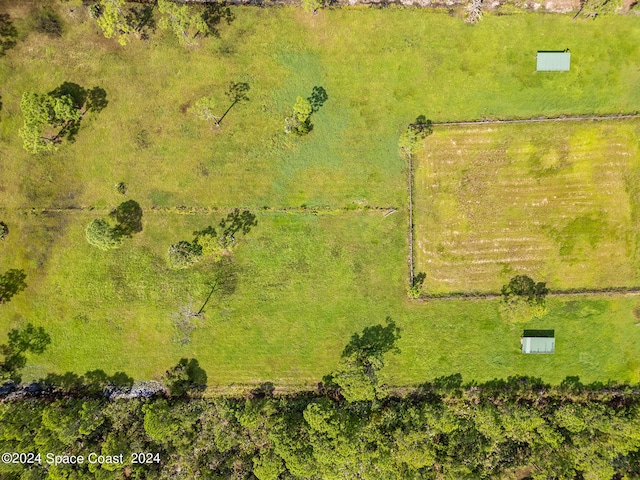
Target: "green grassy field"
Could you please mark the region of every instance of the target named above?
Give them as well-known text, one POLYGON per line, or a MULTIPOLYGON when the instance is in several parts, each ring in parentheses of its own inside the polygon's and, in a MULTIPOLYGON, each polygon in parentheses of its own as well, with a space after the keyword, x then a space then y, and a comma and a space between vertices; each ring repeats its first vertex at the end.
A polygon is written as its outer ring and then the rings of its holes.
POLYGON ((547 283, 552 290, 640 286, 637 254, 638 244, 638 180, 640 176, 639 123, 635 121, 600 122, 439 128, 427 139, 415 165, 415 207, 416 269, 426 273, 425 289, 430 293, 498 291, 515 274, 525 274, 547 283))
POLYGON ((551 357, 523 358, 519 353, 519 330, 500 321, 496 303, 461 301, 415 304, 406 300, 407 218, 406 166, 397 153, 397 137, 418 114, 437 120, 631 111, 640 110, 640 31, 637 18, 615 17, 572 23, 569 16, 541 15, 487 16, 475 28, 443 13, 411 9, 336 9, 309 15, 292 8, 234 8, 236 20, 220 27, 220 38, 206 38, 199 49, 185 50, 166 32, 159 31, 147 42, 133 42, 124 48, 102 37, 81 7, 62 2, 56 8, 64 22, 64 35, 56 40, 28 30, 37 3, 0 1, 0 10, 11 14, 20 30, 19 43, 0 59, 0 214, 11 231, 0 249, 0 271, 21 267, 27 274, 28 289, 0 308, 0 339, 12 328, 29 320, 50 330, 53 342, 45 354, 31 359, 25 378, 35 378, 49 371, 123 370, 139 379, 156 377, 182 357, 197 357, 213 385, 267 381, 297 385, 314 383, 334 367, 351 334, 391 316, 402 329, 401 354, 390 358, 385 380, 394 384, 414 384, 436 376, 461 373, 465 379, 481 380, 518 374, 538 375, 554 383, 571 374, 586 380, 638 380, 638 338, 633 299, 588 299, 578 302, 553 301, 549 314, 526 328, 557 328, 558 353, 551 357), (260 222, 237 249, 231 267, 238 279, 233 293, 213 296, 189 346, 175 343, 172 316, 185 304, 203 301, 219 266, 205 262, 180 273, 167 269, 164 257, 168 245, 218 220, 233 207, 251 207, 260 222), (105 88, 108 104, 103 111, 86 115, 75 141, 49 156, 32 156, 23 151, 17 132, 23 121, 18 102, 23 91, 49 92, 65 81, 105 88), (106 253, 91 248, 84 239, 84 226, 124 201, 113 186, 121 180, 128 184, 128 196, 143 205, 143 230, 118 250, 106 253), (212 94, 226 110, 226 89, 231 81, 250 84, 249 101, 235 106, 217 130, 185 112, 192 101, 212 94), (283 120, 298 95, 309 96, 314 86, 326 88, 328 100, 313 117, 314 130, 304 138, 293 138, 283 133, 283 120), (572 52, 572 71, 563 75, 535 74, 535 50, 569 47, 572 52), (334 214, 282 213, 283 207, 327 206, 334 214), (213 214, 179 215, 172 207, 209 207, 213 214), (397 207, 390 216, 365 207, 397 207), (39 213, 42 208, 59 208, 61 212, 39 213))

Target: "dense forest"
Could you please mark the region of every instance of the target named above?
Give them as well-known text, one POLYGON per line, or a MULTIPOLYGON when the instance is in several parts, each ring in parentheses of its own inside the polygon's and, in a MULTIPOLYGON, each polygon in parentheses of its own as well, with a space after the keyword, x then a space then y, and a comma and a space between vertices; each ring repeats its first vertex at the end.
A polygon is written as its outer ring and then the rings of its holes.
POLYGON ((3 479, 168 478, 284 479, 293 478, 328 479, 469 479, 490 478, 583 479, 637 478, 640 473, 640 421, 637 395, 628 387, 589 388, 570 380, 554 388, 532 378, 515 378, 478 385, 461 386, 459 377, 440 379, 403 394, 369 401, 348 402, 327 392, 274 397, 266 387, 245 398, 167 398, 107 400, 103 398, 32 398, 0 404, 0 448, 3 452, 38 453, 42 456, 21 459, 31 465, 2 463, 3 479), (82 455, 86 462, 79 465, 49 464, 46 454, 52 452, 56 455, 82 455), (104 456, 100 461, 117 463, 87 463, 91 453, 104 456), (134 454, 141 452, 152 454, 141 457, 134 454))
MULTIPOLYGON (((37 383, 5 395, 0 407, 0 473, 2 479, 121 479, 199 478, 226 479, 469 479, 492 478, 547 479, 631 479, 640 476, 640 398, 637 387, 626 385, 581 384, 578 378, 569 378, 554 387, 534 378, 518 377, 482 383, 464 383, 459 375, 440 378, 411 389, 396 391, 380 383, 378 373, 384 366, 386 354, 395 352, 400 332, 392 320, 354 335, 343 351, 340 366, 312 391, 277 396, 273 384, 265 383, 243 396, 209 396, 205 390, 206 374, 194 359, 183 359, 163 376, 164 387, 150 395, 129 395, 133 381, 124 374, 109 376, 99 371, 82 374, 51 375, 37 383)), ((3 345, 5 378, 19 379, 25 351, 40 352, 47 346, 47 333, 29 326, 10 333, 8 345, 3 345)))

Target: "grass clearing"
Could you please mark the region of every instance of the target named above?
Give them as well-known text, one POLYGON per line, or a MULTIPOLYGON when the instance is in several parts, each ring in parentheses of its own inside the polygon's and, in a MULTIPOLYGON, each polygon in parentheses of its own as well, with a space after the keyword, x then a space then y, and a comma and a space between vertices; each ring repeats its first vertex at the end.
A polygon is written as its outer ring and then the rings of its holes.
POLYGON ((415 206, 414 210, 416 270, 426 272, 425 290, 431 293, 498 291, 513 275, 526 274, 556 290, 587 288, 627 287, 640 285, 640 274, 637 255, 638 243, 638 181, 640 174, 639 123, 635 121, 579 122, 438 128, 427 139, 415 165, 415 206))
MULTIPOLYGON (((77 2, 53 3, 63 23, 63 37, 55 39, 28 30, 40 2, 0 0, 0 11, 12 14, 20 31, 20 42, 0 60, 0 214, 11 230, 0 250, 0 270, 24 268, 29 288, 0 308, 0 337, 27 320, 46 327, 54 340, 46 354, 31 359, 25 378, 35 378, 47 372, 124 371, 138 379, 156 378, 182 357, 197 357, 213 385, 269 381, 290 385, 313 384, 334 367, 350 335, 389 316, 402 328, 401 355, 390 358, 386 378, 391 384, 416 384, 434 376, 461 373, 465 379, 481 380, 518 374, 538 375, 551 382, 576 374, 584 380, 638 380, 638 335, 630 299, 609 299, 586 317, 576 317, 562 300, 531 328, 550 326, 558 331, 558 352, 553 358, 523 359, 519 353, 519 331, 500 322, 495 302, 410 303, 406 298, 407 204, 405 163, 397 156, 397 140, 406 125, 422 113, 433 121, 559 114, 602 113, 640 110, 640 31, 637 18, 619 16, 575 23, 566 15, 487 16, 474 28, 444 13, 418 9, 343 8, 307 15, 295 8, 233 8, 236 20, 220 27, 220 38, 206 38, 199 49, 184 50, 168 32, 157 31, 148 42, 133 42, 124 48, 102 37, 77 2), (204 320, 187 347, 174 342, 171 315, 190 300, 204 299, 217 266, 206 262, 179 273, 167 269, 164 257, 169 243, 190 238, 193 231, 218 222, 223 213, 234 207, 250 207, 260 222, 233 256, 238 280, 234 293, 212 298, 204 320), (102 112, 85 116, 75 142, 65 144, 53 155, 32 157, 23 151, 17 132, 23 122, 18 103, 24 91, 48 92, 66 81, 105 88, 109 104, 102 112), (94 250, 84 240, 84 226, 126 199, 138 200, 144 211, 143 231, 113 253, 94 250), (250 102, 235 105, 218 130, 187 114, 188 106, 199 97, 212 94, 224 109, 229 82, 248 82, 250 102), (298 96, 310 95, 314 86, 325 87, 329 99, 313 117, 314 131, 302 139, 283 134, 284 119, 298 96), (561 76, 535 74, 535 50, 570 47, 573 71, 561 76), (286 214, 266 209, 324 205, 336 215, 286 214), (178 215, 179 206, 219 208, 216 214, 178 215), (397 207, 395 215, 363 210, 366 206, 397 207), (122 180, 128 185, 126 198, 116 192, 115 185, 122 180), (597 336, 597 346, 583 329, 586 323, 597 336), (40 214, 41 208, 64 210, 40 214)), ((599 231, 598 217, 587 217, 591 223, 571 225, 558 236, 579 228, 599 231)), ((576 312, 599 300, 579 301, 576 312)), ((617 218, 635 218, 635 213, 621 210, 617 218)))

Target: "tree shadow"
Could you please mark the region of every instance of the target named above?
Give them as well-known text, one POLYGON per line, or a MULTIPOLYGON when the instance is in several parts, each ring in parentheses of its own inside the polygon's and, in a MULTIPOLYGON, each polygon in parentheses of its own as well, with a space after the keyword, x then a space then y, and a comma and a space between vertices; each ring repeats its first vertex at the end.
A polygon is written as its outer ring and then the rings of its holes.
POLYGON ((48 94, 54 97, 70 96, 73 101, 75 106, 81 113, 80 119, 76 121, 67 122, 58 133, 57 138, 67 138, 67 140, 73 142, 79 130, 82 119, 87 112, 93 112, 98 113, 104 109, 108 103, 106 91, 100 87, 94 87, 89 90, 73 82, 64 82, 48 94))
POLYGON ((311 105, 312 109, 312 114, 317 112, 324 104, 328 98, 328 95, 325 89, 321 86, 314 86, 312 90, 311 96, 307 99, 311 105))
POLYGON ((141 39, 145 40, 149 39, 149 33, 155 33, 157 25, 153 15, 153 5, 146 5, 139 8, 131 8, 126 16, 126 20, 127 24, 132 25, 135 31, 139 34, 141 39))
POLYGON ((236 208, 233 212, 229 213, 226 218, 220 221, 219 225, 223 230, 223 235, 233 237, 236 233, 240 232, 244 234, 248 234, 252 228, 257 225, 256 216, 247 210, 241 211, 236 208))
POLYGON ((134 233, 138 233, 142 231, 142 219, 143 211, 139 204, 133 200, 129 200, 120 204, 110 215, 118 224, 113 228, 119 236, 131 237, 134 233))
POLYGON ((86 372, 84 376, 84 388, 88 393, 99 394, 103 392, 108 387, 114 387, 118 389, 133 387, 134 379, 123 372, 117 372, 109 377, 103 370, 98 369, 92 371, 86 372))
POLYGON ((272 382, 264 382, 259 385, 250 391, 249 395, 250 399, 263 399, 267 397, 272 397, 276 388, 272 382))
POLYGON ((342 357, 345 358, 354 355, 362 359, 374 357, 380 357, 384 354, 391 351, 399 354, 400 350, 395 344, 400 337, 400 330, 388 316, 386 326, 379 324, 374 326, 366 327, 361 334, 353 334, 350 341, 342 352, 342 357))
POLYGON ((172 396, 177 397, 183 397, 190 393, 204 391, 207 384, 207 373, 200 367, 197 359, 192 359, 182 358, 175 367, 168 370, 165 375, 165 382, 172 396))
POLYGON ((21 328, 14 328, 8 334, 8 340, 7 344, 0 345, 0 351, 3 355, 4 359, 0 366, 0 381, 10 379, 19 384, 21 379, 19 372, 26 364, 25 352, 30 352, 36 354, 41 354, 51 342, 49 334, 45 331, 43 327, 36 327, 30 323, 21 328))
POLYGON ((224 20, 228 26, 235 20, 235 15, 227 5, 223 2, 215 3, 209 3, 205 5, 202 17, 208 28, 207 36, 219 37, 218 25, 224 20))
POLYGON ((233 107, 238 103, 242 102, 249 101, 247 93, 250 89, 250 85, 245 82, 231 82, 231 83, 228 89, 225 93, 231 102, 230 106, 227 109, 217 122, 218 127, 222 122, 222 121, 233 107))
POLYGON ((232 295, 236 291, 238 283, 239 273, 239 268, 230 257, 223 257, 223 259, 216 263, 217 267, 214 276, 214 280, 216 281, 217 285, 216 291, 223 295, 232 295))
POLYGON ((14 47, 17 43, 18 32, 11 19, 8 14, 0 14, 0 56, 5 55, 6 51, 14 47))
POLYGON ((414 277, 412 286, 420 288, 423 284, 426 278, 426 274, 423 272, 418 272, 414 277))
POLYGON ((24 270, 18 269, 11 269, 0 276, 0 304, 7 303, 11 300, 12 297, 24 290, 27 286, 25 281, 26 277, 24 270))

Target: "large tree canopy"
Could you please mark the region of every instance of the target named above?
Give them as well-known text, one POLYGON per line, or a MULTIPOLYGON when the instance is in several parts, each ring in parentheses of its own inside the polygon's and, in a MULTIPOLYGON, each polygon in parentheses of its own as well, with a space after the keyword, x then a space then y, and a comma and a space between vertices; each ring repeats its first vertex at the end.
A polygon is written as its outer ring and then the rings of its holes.
POLYGON ((63 131, 73 123, 79 121, 82 115, 81 111, 76 105, 72 96, 68 94, 59 95, 47 94, 41 94, 27 92, 23 94, 20 106, 24 116, 24 126, 20 129, 19 133, 22 138, 25 150, 34 153, 53 151, 61 140, 63 131))

